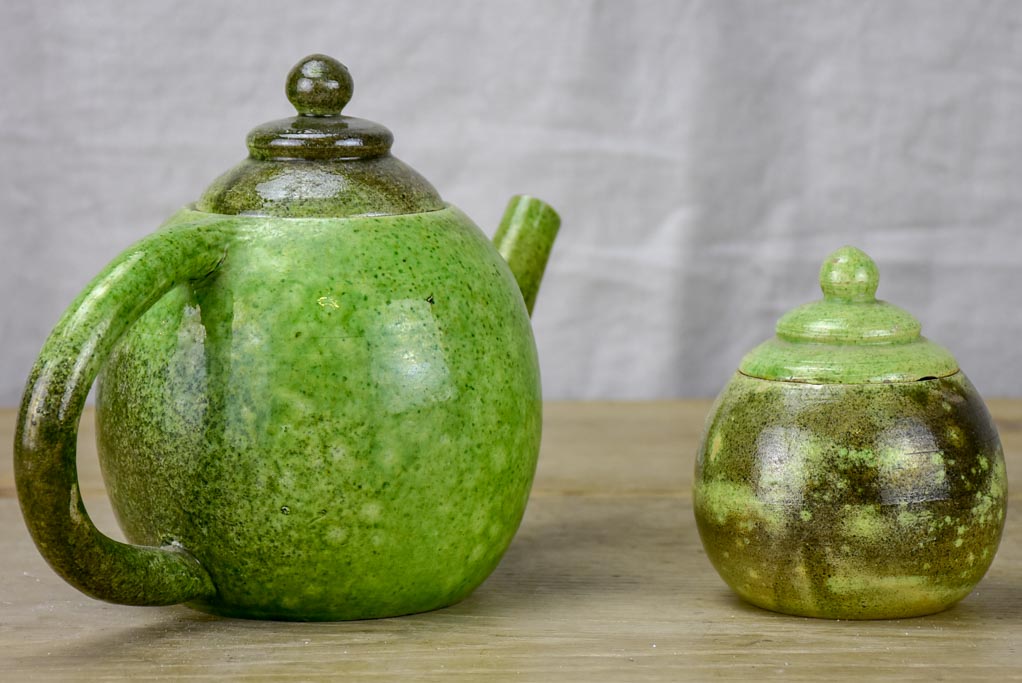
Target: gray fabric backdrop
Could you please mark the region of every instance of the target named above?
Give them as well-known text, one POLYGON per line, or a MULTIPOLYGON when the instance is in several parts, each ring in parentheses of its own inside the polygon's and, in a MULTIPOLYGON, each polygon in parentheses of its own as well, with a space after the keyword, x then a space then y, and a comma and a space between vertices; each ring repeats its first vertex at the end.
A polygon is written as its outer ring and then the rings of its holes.
POLYGON ((559 209, 565 222, 534 317, 547 398, 627 398, 714 395, 746 351, 768 335, 781 312, 815 297, 818 262, 833 248, 851 242, 869 251, 881 265, 881 296, 915 312, 928 336, 950 347, 984 394, 1022 396, 1022 285, 1022 2, 778 2, 414 1, 50 2, 7 0, 0 7, 0 292, 0 405, 15 404, 34 355, 63 308, 102 265, 199 193, 211 179, 244 156, 244 135, 253 125, 290 114, 281 89, 287 69, 307 52, 326 52, 348 63, 357 85, 347 112, 382 122, 396 133, 395 153, 427 176, 445 196, 492 233, 508 194, 522 191, 546 198, 559 209))

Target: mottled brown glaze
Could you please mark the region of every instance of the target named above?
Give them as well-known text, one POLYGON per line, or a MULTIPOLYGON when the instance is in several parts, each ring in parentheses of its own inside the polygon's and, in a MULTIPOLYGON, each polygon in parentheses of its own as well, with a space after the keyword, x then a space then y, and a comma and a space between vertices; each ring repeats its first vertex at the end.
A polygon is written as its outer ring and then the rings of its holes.
POLYGON ((1004 462, 999 439, 986 407, 963 372, 949 377, 909 383, 815 384, 761 380, 736 373, 714 407, 697 460, 694 494, 696 521, 707 554, 725 582, 746 600, 764 608, 797 615, 850 619, 911 617, 943 610, 968 594, 988 569, 999 544, 1007 501, 1004 462))
POLYGON ((909 312, 875 298, 880 274, 871 257, 855 247, 845 246, 826 256, 818 275, 824 299, 797 307, 779 319, 774 336, 748 353, 714 405, 697 461, 694 487, 695 515, 707 554, 724 580, 747 601, 772 610, 806 616, 854 619, 909 617, 940 611, 966 596, 987 570, 999 545, 1006 504, 1006 476, 999 438, 985 405, 948 350, 921 336, 921 324, 909 312))

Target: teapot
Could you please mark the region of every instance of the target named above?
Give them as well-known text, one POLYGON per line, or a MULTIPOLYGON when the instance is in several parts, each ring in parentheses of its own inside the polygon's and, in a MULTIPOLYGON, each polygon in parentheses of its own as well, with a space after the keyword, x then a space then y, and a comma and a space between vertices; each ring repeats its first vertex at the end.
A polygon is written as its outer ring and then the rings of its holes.
POLYGON ((446 607, 468 596, 495 568, 520 524, 534 475, 541 435, 541 394, 537 355, 529 318, 560 218, 540 199, 512 197, 493 242, 418 173, 389 153, 394 136, 382 125, 340 113, 352 95, 353 79, 340 61, 311 54, 289 72, 285 91, 299 115, 256 127, 247 137, 249 157, 214 181, 197 200, 112 261, 71 304, 44 345, 26 385, 15 438, 15 473, 21 509, 35 543, 58 575, 94 598, 127 605, 186 605, 224 616, 290 620, 343 620, 394 616, 446 607), (114 541, 95 528, 81 500, 76 471, 76 432, 88 391, 97 377, 96 422, 101 467, 111 503, 128 543, 114 541))
POLYGON ((693 497, 697 526, 706 553, 721 577, 740 597, 757 606, 794 615, 843 619, 901 618, 939 612, 966 596, 985 574, 998 548, 1005 517, 1007 485, 1003 453, 996 428, 982 399, 948 350, 922 337, 920 324, 909 312, 875 298, 880 275, 874 262, 862 250, 845 246, 826 258, 819 274, 824 300, 800 306, 779 319, 775 336, 747 354, 711 410, 696 461, 693 497))

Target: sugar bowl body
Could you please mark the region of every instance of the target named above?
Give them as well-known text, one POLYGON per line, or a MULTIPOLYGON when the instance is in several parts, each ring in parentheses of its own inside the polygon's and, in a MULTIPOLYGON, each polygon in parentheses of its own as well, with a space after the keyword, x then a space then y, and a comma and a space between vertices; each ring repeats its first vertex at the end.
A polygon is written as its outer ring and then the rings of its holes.
POLYGON ((768 609, 796 615, 849 619, 909 617, 941 611, 966 596, 985 574, 997 551, 1006 512, 1006 477, 999 437, 982 399, 948 352, 919 336, 919 323, 902 310, 875 300, 876 268, 864 253, 847 247, 830 256, 820 273, 826 299, 791 312, 778 323, 778 335, 749 354, 714 404, 697 458, 694 493, 696 521, 707 555, 725 582, 745 600, 768 609))

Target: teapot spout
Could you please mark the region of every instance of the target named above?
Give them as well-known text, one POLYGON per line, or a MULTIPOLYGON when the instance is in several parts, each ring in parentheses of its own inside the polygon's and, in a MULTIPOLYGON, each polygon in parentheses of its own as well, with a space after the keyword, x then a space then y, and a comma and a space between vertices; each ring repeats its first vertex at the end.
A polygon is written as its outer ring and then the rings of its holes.
POLYGON ((529 313, 531 315, 540 284, 560 223, 560 218, 553 208, 541 200, 523 195, 516 195, 510 200, 493 241, 498 251, 508 264, 519 286, 529 313))

